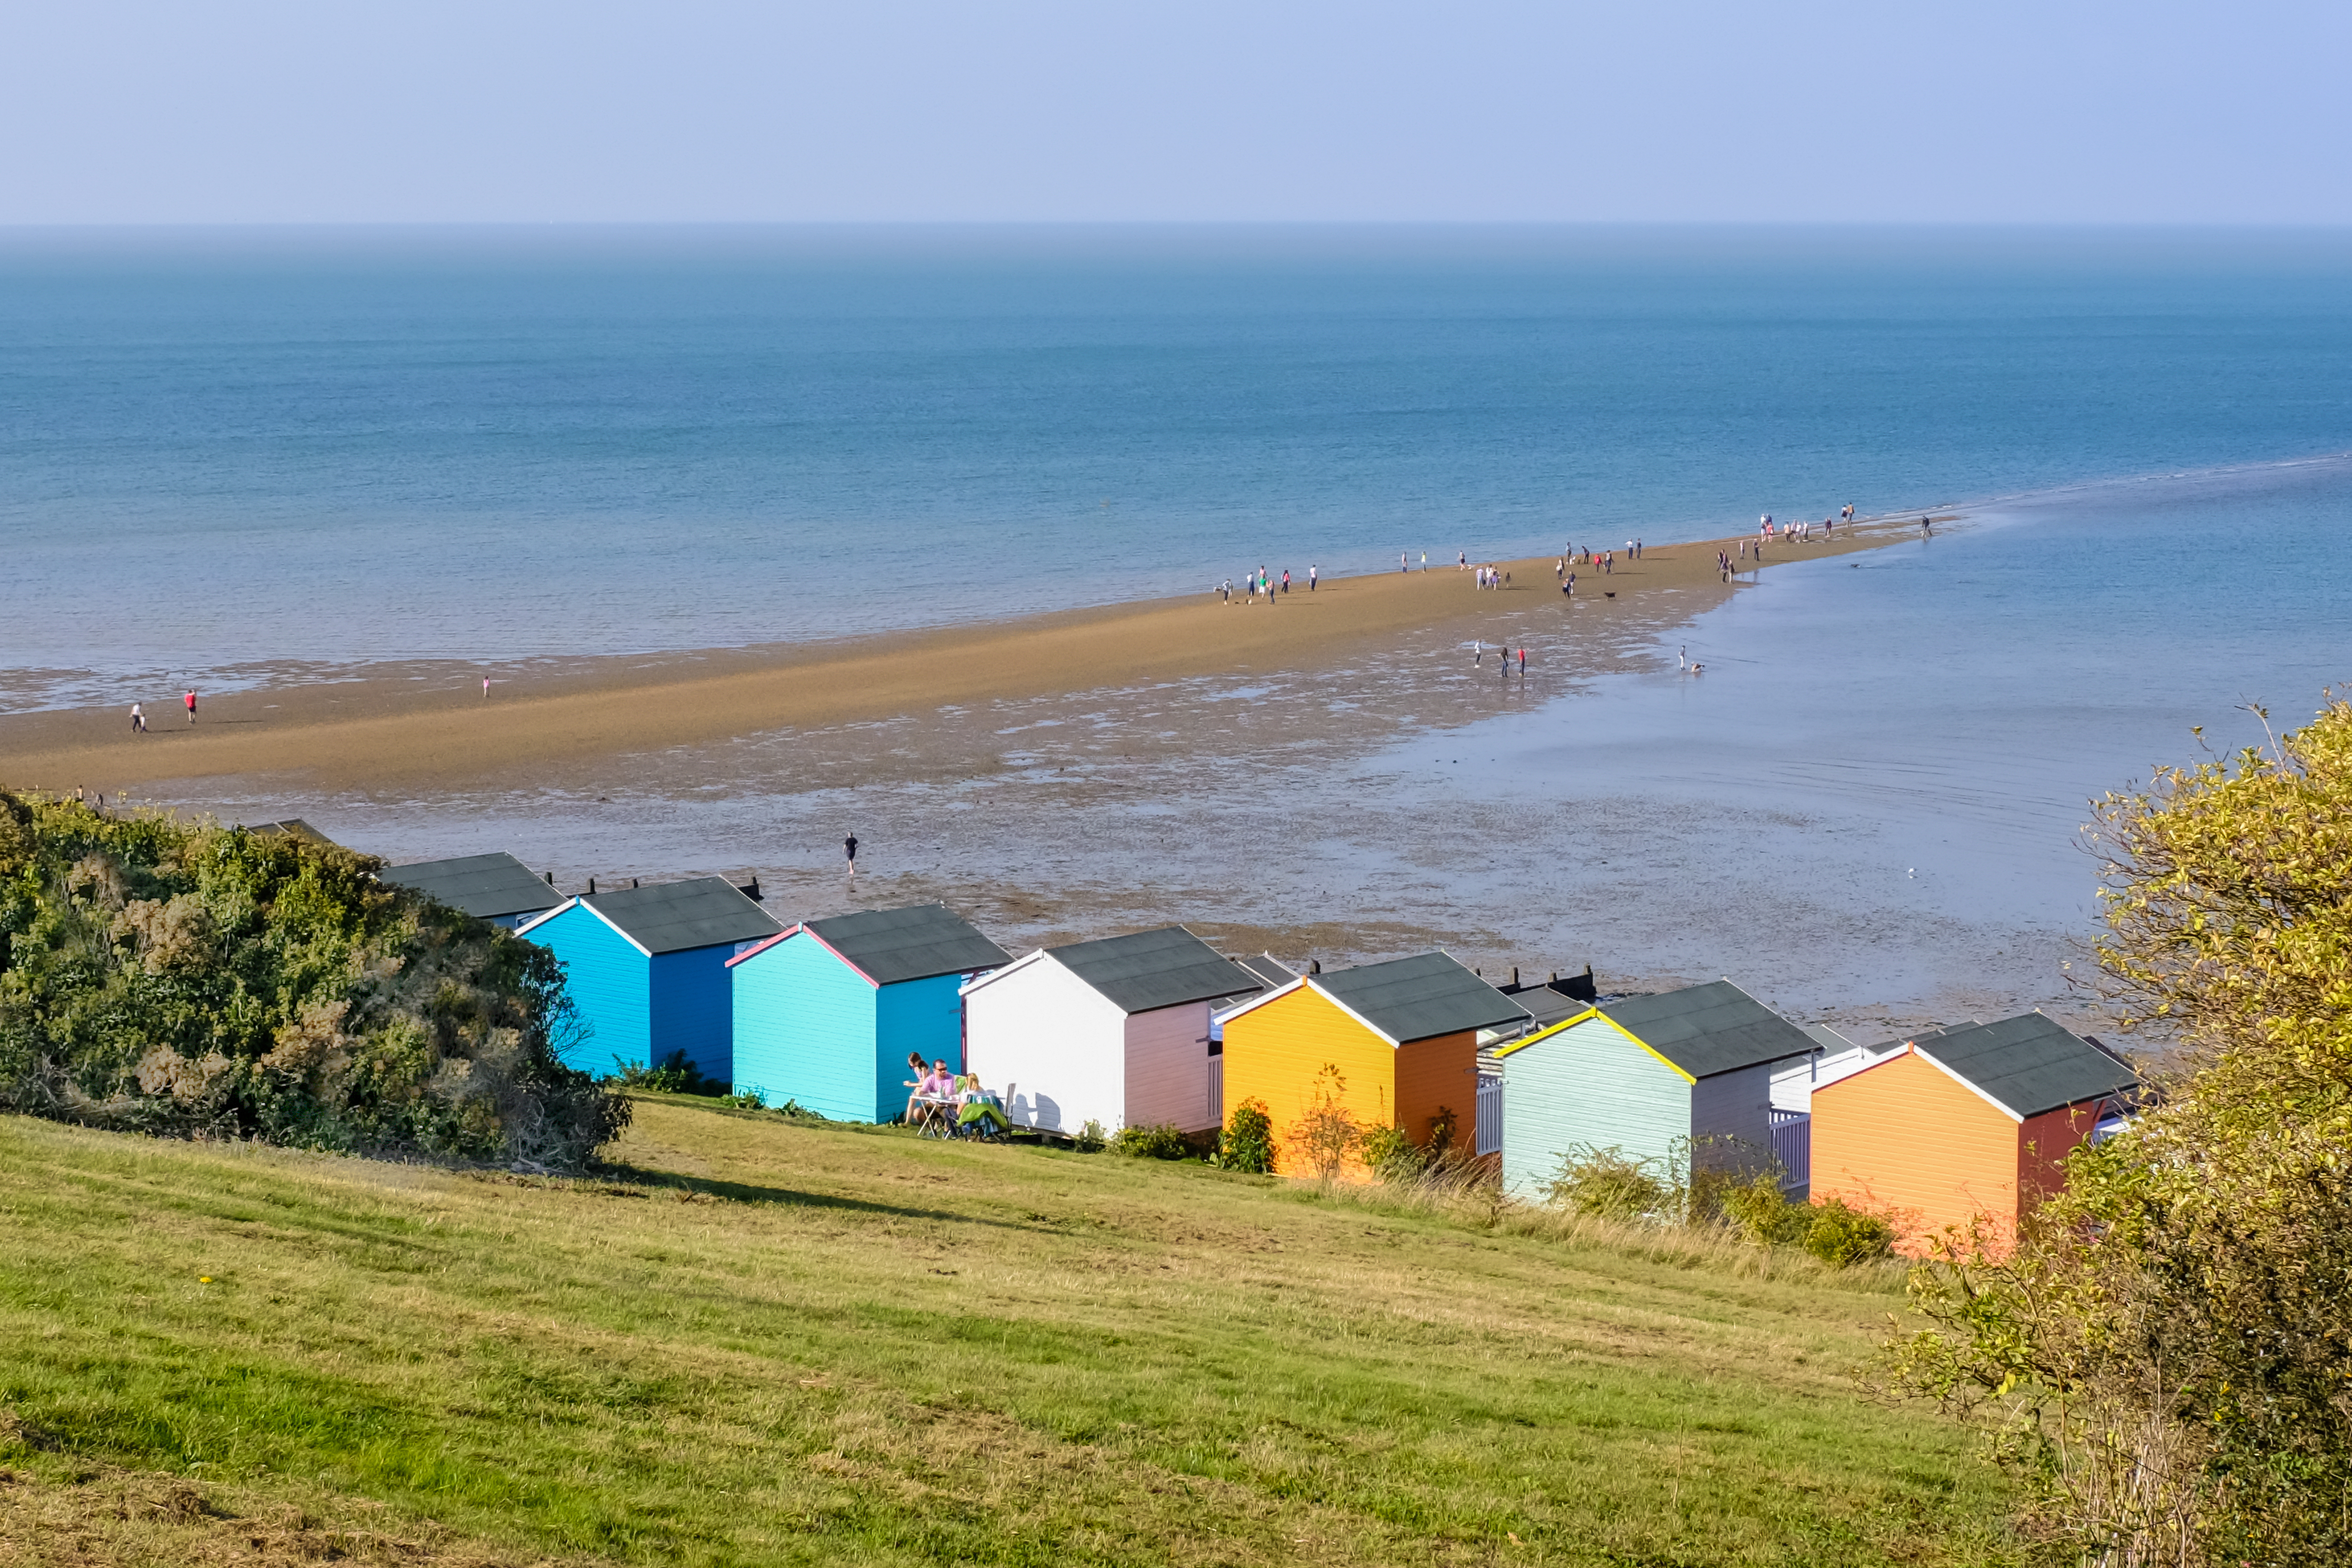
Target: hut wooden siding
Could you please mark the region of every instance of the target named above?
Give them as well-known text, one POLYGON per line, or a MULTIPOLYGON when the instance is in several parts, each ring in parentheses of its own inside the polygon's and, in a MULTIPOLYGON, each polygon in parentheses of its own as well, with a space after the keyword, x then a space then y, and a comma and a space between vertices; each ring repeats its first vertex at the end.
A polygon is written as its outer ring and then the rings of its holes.
POLYGON ((2069 1105, 2027 1119, 2019 1129, 2018 1190, 2024 1211, 2063 1189, 2065 1181, 2062 1161, 2092 1135, 2099 1117, 2096 1105, 2069 1105))
POLYGON ((1771 1147, 1771 1083, 1774 1063, 1760 1063, 1752 1067, 1700 1079, 1692 1086, 1691 1126, 1706 1129, 1708 1137, 1731 1141, 1731 1152, 1737 1154, 1750 1151, 1769 1151, 1771 1147))
POLYGON ((1006 1092, 1009 1119, 1020 1126, 1072 1135, 1092 1120, 1115 1131, 1124 1120, 1125 1014, 1118 1006, 1040 951, 1021 960, 966 994, 967 1050, 971 1069, 990 1087, 1006 1092))
POLYGON ((1124 1117, 1128 1126, 1170 1125, 1186 1131, 1199 1131, 1220 1123, 1220 1108, 1210 1104, 1210 1003, 1205 1000, 1129 1016, 1125 1022, 1125 1061, 1124 1117))
POLYGON ((1394 1124, 1417 1142, 1428 1144, 1442 1121, 1452 1121, 1452 1146, 1473 1150, 1476 1147, 1478 1032, 1472 1029, 1411 1042, 1398 1047, 1394 1055, 1394 1124))
POLYGON ((1597 1150, 1613 1147, 1636 1159, 1669 1162, 1692 1128, 1692 1079, 1597 1013, 1589 1013, 1501 1055, 1505 1083, 1503 1168, 1506 1188, 1522 1196, 1537 1196, 1558 1173, 1562 1158, 1580 1145, 1597 1150))
POLYGON ((1360 1122, 1372 1126, 1392 1125, 1396 1116, 1395 1047, 1311 986, 1301 984, 1224 1023, 1223 1118, 1229 1119, 1234 1108, 1253 1099, 1265 1105, 1278 1147, 1288 1139, 1310 1107, 1328 1066, 1335 1067, 1345 1084, 1339 1101, 1360 1122))
MULTIPOLYGON (((841 1048, 841 1042, 873 1038, 877 1021, 877 989, 804 932, 797 930, 777 942, 743 957, 732 973, 736 1015, 734 1086, 761 1092, 773 1105, 790 1100, 832 1119, 849 1121, 880 1121, 872 1052, 841 1048)), ((892 1114, 903 1104, 906 1090, 900 1089, 892 1114)))
POLYGON ((644 1065, 652 1059, 651 956, 584 907, 577 906, 530 928, 530 939, 551 950, 564 966, 566 989, 583 1029, 561 1052, 565 1065, 600 1076, 611 1073, 616 1061, 644 1065))
POLYGON ((1813 1092, 1811 1194, 1816 1202, 1832 1198, 1898 1217, 1906 1233, 1902 1249, 1916 1255, 1925 1250, 1927 1240, 1948 1226, 1964 1226, 1977 1215, 2016 1216, 2020 1150, 2017 1121, 1935 1065, 1907 1051, 1813 1092))
MULTIPOLYGON (((2063 1186, 2063 1159, 2095 1131, 2103 1109, 2134 1084, 2129 1070, 2055 1025, 2032 1016, 1920 1037, 1895 1055, 1813 1093, 1814 1194, 1890 1214, 1902 1231, 1901 1250, 1923 1256, 1939 1233, 1979 1226, 1997 1254, 2013 1243, 2018 1226, 2037 1204, 2063 1186), (2042 1052, 2041 1077, 2014 1092, 2055 1097, 2046 1085, 2055 1081, 2080 1097, 2049 1109, 2012 1106, 1966 1076, 1964 1048, 2000 1031, 2042 1052), (1958 1063, 1931 1054, 1947 1049, 1958 1063)), ((2018 1074, 2015 1055, 1999 1064, 2018 1074)))
POLYGON ((1476 1149, 1478 1031, 1506 1022, 1526 1023, 1527 1011, 1441 952, 1306 977, 1223 1015, 1223 1113, 1251 1099, 1265 1104, 1278 1145, 1289 1143, 1336 1068, 1342 1084, 1330 1086, 1340 1105, 1363 1126, 1398 1128, 1417 1142, 1427 1143, 1442 1119, 1452 1121, 1454 1147, 1476 1149))

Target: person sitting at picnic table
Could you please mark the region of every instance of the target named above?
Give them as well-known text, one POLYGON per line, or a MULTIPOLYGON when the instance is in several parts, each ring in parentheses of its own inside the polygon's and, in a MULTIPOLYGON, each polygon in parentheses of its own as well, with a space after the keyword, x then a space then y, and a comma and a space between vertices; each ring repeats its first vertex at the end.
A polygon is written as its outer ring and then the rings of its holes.
MULTIPOLYGON (((944 1059, 934 1060, 929 1073, 920 1080, 909 1100, 909 1120, 918 1123, 955 1106, 955 1076, 949 1071, 944 1059)), ((915 1058, 916 1064, 919 1065, 919 1058, 915 1058)))
POLYGON ((919 1053, 910 1051, 907 1059, 911 1077, 904 1082, 910 1090, 903 1118, 909 1125, 916 1121, 923 1094, 923 1084, 928 1075, 924 1059, 919 1053))
POLYGON ((1004 1132, 1010 1130, 1009 1119, 1004 1115, 1000 1097, 982 1088, 978 1076, 968 1074, 955 1079, 954 1097, 958 1104, 957 1120, 959 1129, 967 1132, 1004 1132))

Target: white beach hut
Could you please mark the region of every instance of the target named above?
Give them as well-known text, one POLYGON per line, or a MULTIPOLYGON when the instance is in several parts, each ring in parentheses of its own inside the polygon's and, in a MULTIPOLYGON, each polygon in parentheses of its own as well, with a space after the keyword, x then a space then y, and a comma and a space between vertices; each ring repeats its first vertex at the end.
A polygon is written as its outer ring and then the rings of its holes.
POLYGON ((1071 1136, 1091 1121, 1111 1132, 1124 1126, 1172 1125, 1188 1132, 1217 1126, 1223 1115, 1213 1085, 1211 1014, 1216 1004, 1260 990, 1260 981, 1179 925, 1104 940, 1037 950, 964 986, 966 1065, 986 1086, 1004 1092, 1013 1124, 1071 1136))

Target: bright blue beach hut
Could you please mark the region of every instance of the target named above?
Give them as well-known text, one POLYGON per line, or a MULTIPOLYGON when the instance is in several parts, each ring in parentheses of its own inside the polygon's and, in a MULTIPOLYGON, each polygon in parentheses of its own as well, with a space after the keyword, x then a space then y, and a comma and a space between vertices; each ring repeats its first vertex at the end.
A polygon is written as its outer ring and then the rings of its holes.
POLYGON ((938 904, 858 912, 803 922, 731 959, 735 1037, 734 1081, 738 1090, 760 1090, 772 1105, 788 1100, 836 1120, 884 1122, 905 1108, 909 1052, 963 1069, 963 1005, 960 987, 971 976, 1009 963, 1011 956, 958 915, 938 904))
POLYGON ((1525 1197, 1539 1194, 1571 1151, 1615 1148, 1629 1157, 1664 1164, 1691 1153, 1694 1140, 1706 1140, 1725 1159, 1760 1158, 1772 1148, 1772 1067, 1819 1048, 1811 1037, 1727 981, 1593 1005, 1495 1052, 1503 1078, 1503 1177, 1507 1189, 1525 1197))
POLYGON ((569 994, 589 1034, 562 1050, 567 1065, 603 1074, 615 1062, 659 1065, 679 1053, 703 1075, 725 1083, 733 1078, 731 989, 726 963, 742 949, 777 934, 782 927, 746 895, 722 879, 709 877, 575 896, 518 931, 554 952, 565 963, 569 994))

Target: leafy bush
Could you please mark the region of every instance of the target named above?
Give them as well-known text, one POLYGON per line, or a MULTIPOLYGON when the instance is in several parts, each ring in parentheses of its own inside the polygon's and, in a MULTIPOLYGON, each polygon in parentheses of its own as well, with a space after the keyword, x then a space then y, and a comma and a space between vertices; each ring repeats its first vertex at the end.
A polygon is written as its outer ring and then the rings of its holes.
POLYGON ((1300 1163, 1326 1184, 1337 1179, 1360 1150, 1366 1131, 1345 1103, 1347 1082, 1336 1064, 1326 1064, 1320 1070, 1310 1091, 1307 1107, 1291 1131, 1287 1142, 1300 1163))
POLYGON ((1717 1198, 1718 1212, 1751 1243, 1762 1247, 1806 1245, 1817 1211, 1811 1205, 1790 1201, 1783 1188, 1778 1169, 1760 1172, 1746 1182, 1727 1188, 1717 1198))
POLYGON ((607 1081, 621 1088, 719 1098, 730 1096, 731 1085, 706 1076, 690 1061, 683 1049, 675 1050, 656 1064, 632 1062, 614 1057, 614 1069, 607 1081))
POLYGON ((1186 1136, 1171 1124, 1125 1127, 1110 1140, 1112 1152, 1131 1157, 1167 1160, 1184 1160, 1192 1157, 1193 1151, 1186 1136))
POLYGON ((1073 1139, 1074 1146, 1081 1152, 1100 1152, 1107 1147, 1108 1137, 1106 1130, 1098 1120, 1089 1119, 1082 1126, 1073 1139))
POLYGON ((1621 1221, 1658 1220, 1673 1216, 1680 1206, 1676 1181, 1656 1161, 1629 1156, 1617 1145, 1599 1149, 1578 1143, 1561 1156, 1558 1172, 1545 1186, 1547 1201, 1581 1215, 1621 1221))
POLYGON ((341 848, 153 816, 115 819, 83 805, 0 794, 0 1108, 106 1127, 188 1136, 251 1138, 303 1147, 579 1168, 627 1121, 627 1105, 560 1061, 557 1043, 579 1035, 558 962, 546 950, 409 891, 375 882, 376 861, 341 848))
POLYGON ((1402 1129, 1386 1125, 1363 1133, 1358 1146, 1358 1155, 1378 1180, 1394 1185, 1418 1181, 1430 1168, 1433 1155, 1412 1142, 1402 1129))
POLYGON ((746 1110, 756 1110, 766 1109, 765 1092, 756 1087, 732 1092, 722 1097, 722 1103, 731 1108, 746 1110))
POLYGON ((1893 1225, 1885 1217, 1850 1207, 1841 1200, 1833 1198, 1809 1206, 1811 1211, 1802 1239, 1804 1249, 1823 1262, 1841 1268, 1892 1258, 1895 1235, 1893 1225))
POLYGON ((1276 1162, 1275 1142, 1269 1110, 1262 1100, 1249 1098, 1235 1107, 1219 1138, 1214 1162, 1222 1168, 1255 1174, 1272 1174, 1276 1162))

